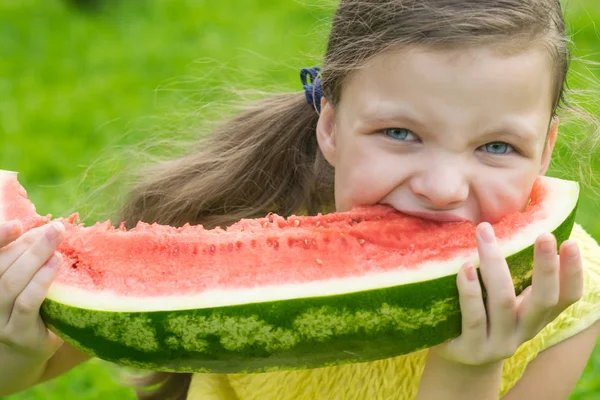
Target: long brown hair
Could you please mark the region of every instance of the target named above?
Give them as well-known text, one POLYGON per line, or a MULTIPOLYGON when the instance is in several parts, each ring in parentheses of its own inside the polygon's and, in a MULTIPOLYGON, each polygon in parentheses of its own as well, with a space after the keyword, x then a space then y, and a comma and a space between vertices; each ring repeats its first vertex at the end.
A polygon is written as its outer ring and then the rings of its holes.
MULTIPOLYGON (((123 219, 131 227, 139 220, 177 226, 185 223, 202 224, 206 227, 225 226, 239 219, 262 216, 270 212, 286 215, 294 213, 313 213, 330 210, 333 206, 333 171, 320 152, 315 135, 318 113, 306 101, 304 92, 296 92, 262 100, 222 123, 214 132, 186 154, 176 159, 151 166, 144 170, 123 211, 123 219)), ((322 82, 324 96, 335 107, 343 94, 344 84, 352 73, 383 52, 408 46, 423 46, 435 48, 501 44, 523 48, 535 44, 545 46, 555 71, 554 114, 564 102, 569 56, 567 34, 559 0, 342 0, 334 15, 323 65, 322 82)), ((190 381, 190 374, 154 373, 142 380, 139 386, 158 385, 157 390, 139 390, 139 397, 146 399, 185 399, 190 381)))

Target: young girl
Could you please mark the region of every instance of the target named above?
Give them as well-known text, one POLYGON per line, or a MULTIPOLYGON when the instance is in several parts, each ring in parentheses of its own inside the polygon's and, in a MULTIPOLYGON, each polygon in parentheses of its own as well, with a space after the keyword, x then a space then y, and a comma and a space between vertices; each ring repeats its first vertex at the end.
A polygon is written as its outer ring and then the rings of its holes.
MULTIPOLYGON (((152 168, 133 192, 122 216, 130 227, 140 220, 175 225, 201 223, 208 227, 227 225, 243 217, 260 217, 272 211, 282 215, 348 210, 356 205, 386 204, 408 214, 444 221, 471 220, 476 226, 481 272, 488 295, 485 306, 473 265, 464 265, 457 277, 463 321, 462 336, 446 344, 404 356, 373 362, 301 371, 285 371, 251 375, 185 374, 153 374, 145 384, 161 383, 158 389, 142 394, 147 399, 238 400, 471 399, 564 399, 574 387, 595 345, 600 328, 600 247, 576 224, 572 238, 557 249, 554 237, 546 233, 536 240, 533 285, 518 297, 489 223, 524 207, 536 176, 546 173, 558 134, 558 110, 564 95, 568 61, 567 37, 559 0, 344 0, 335 14, 321 76, 316 68, 301 71, 305 90, 265 100, 223 124, 213 135, 184 157, 152 168)), ((19 228, 4 225, 0 229, 0 394, 16 392, 61 374, 89 358, 50 334, 37 313, 61 258, 54 252, 63 232, 51 225, 20 235, 19 228)))

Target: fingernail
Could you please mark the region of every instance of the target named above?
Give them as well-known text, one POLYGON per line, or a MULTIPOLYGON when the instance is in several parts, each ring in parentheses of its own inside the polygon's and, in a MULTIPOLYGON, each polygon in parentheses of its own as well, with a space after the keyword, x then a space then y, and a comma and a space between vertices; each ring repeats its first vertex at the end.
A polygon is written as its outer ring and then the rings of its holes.
POLYGON ((489 243, 494 243, 495 241, 495 236, 494 231, 492 227, 489 223, 482 223, 479 230, 481 238, 482 238, 484 242, 489 243))
POLYGON ((555 248, 554 242, 553 238, 547 238, 542 241, 540 246, 542 251, 549 253, 554 252, 555 248))
POLYGON ((62 259, 60 255, 58 255, 55 253, 47 263, 46 265, 50 268, 57 268, 62 263, 62 259))
POLYGON ((477 278, 477 274, 473 265, 470 264, 465 266, 465 274, 468 280, 471 281, 475 281, 477 278))
POLYGON ((579 249, 577 244, 573 242, 569 242, 565 247, 564 249, 566 253, 567 258, 575 258, 579 256, 579 249))
POLYGON ((46 230, 45 235, 47 239, 47 240, 51 241, 55 240, 58 236, 64 229, 61 225, 54 223, 53 222, 46 230))
POLYGON ((18 221, 14 220, 9 222, 7 227, 9 234, 16 234, 20 232, 21 230, 21 223, 18 221))

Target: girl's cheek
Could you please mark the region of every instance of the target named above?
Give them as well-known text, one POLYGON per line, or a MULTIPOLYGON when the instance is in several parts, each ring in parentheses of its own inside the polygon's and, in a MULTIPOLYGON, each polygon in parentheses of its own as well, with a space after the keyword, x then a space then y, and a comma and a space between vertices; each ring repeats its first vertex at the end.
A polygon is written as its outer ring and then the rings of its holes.
POLYGON ((356 162, 351 165, 347 165, 345 169, 336 171, 340 174, 336 177, 336 204, 339 211, 348 210, 355 206, 362 205, 373 205, 378 203, 397 185, 397 177, 383 165, 375 160, 368 162, 356 162))
POLYGON ((508 214, 523 211, 527 204, 531 187, 531 185, 525 184, 519 180, 512 182, 513 183, 500 180, 493 183, 479 186, 478 197, 481 213, 481 220, 493 223, 497 222, 508 214))

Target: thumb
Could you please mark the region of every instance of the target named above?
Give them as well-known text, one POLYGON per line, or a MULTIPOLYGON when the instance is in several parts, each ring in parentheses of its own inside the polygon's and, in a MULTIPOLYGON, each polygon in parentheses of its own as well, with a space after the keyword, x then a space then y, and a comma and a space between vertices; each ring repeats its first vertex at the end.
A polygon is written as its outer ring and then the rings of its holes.
POLYGON ((40 317, 40 322, 43 326, 43 328, 46 332, 44 342, 44 347, 46 352, 52 355, 64 344, 64 341, 60 338, 53 332, 48 329, 40 317))

